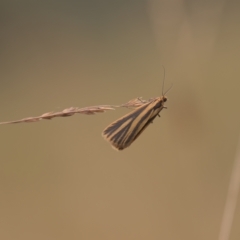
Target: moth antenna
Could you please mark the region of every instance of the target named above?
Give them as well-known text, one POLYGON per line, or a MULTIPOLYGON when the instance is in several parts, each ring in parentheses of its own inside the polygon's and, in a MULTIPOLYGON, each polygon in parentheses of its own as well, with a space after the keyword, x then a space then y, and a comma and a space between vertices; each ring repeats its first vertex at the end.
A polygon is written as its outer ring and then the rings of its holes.
POLYGON ((162 96, 164 96, 170 91, 173 86, 173 82, 170 88, 164 93, 164 89, 165 77, 165 69, 164 65, 162 65, 164 72, 163 82, 162 87, 162 96))
POLYGON ((173 82, 171 85, 171 87, 162 95, 164 96, 170 91, 173 86, 173 82))
POLYGON ((165 67, 162 65, 164 72, 163 80, 162 89, 162 96, 164 96, 164 92, 163 94, 164 89, 165 75, 165 67))

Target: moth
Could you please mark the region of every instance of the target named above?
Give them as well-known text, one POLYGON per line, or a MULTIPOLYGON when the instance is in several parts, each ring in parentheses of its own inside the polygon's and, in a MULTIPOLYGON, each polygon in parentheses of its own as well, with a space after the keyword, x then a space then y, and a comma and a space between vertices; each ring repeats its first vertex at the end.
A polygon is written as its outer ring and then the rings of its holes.
MULTIPOLYGON (((150 101, 137 108, 136 109, 117 120, 112 123, 103 130, 102 135, 112 146, 115 150, 122 150, 130 146, 140 135, 158 115, 160 118, 160 111, 167 108, 163 105, 167 101, 167 97, 164 95, 171 89, 172 85, 164 94, 162 91, 162 96, 154 98, 150 101)), ((163 84, 162 89, 164 88, 164 79, 163 84)), ((165 80, 165 70, 164 72, 164 78, 165 80)))

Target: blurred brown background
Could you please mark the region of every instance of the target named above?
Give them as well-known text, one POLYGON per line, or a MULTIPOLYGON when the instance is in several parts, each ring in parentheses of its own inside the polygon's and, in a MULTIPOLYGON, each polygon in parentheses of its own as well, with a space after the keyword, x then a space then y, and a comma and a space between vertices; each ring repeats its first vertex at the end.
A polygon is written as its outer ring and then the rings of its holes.
MULTIPOLYGON (((161 96, 164 64, 166 71, 165 91, 173 82, 173 88, 168 94, 167 108, 131 147, 121 152, 115 152, 101 136, 101 131, 110 123, 129 111, 120 109, 93 116, 79 115, 69 118, 62 118, 30 124, 0 125, 0 239, 8 240, 19 239, 29 240, 76 239, 160 239, 209 240, 218 239, 220 226, 239 135, 240 69, 239 65, 240 47, 240 18, 238 1, 183 1, 174 0, 156 1, 152 0, 90 1, 5 1, 0 2, 0 24, 1 28, 0 47, 0 121, 9 121, 42 114, 49 111, 58 111, 71 106, 82 107, 101 104, 122 104, 135 97, 147 98, 161 96)), ((240 240, 240 201, 238 201, 230 240, 240 240)))

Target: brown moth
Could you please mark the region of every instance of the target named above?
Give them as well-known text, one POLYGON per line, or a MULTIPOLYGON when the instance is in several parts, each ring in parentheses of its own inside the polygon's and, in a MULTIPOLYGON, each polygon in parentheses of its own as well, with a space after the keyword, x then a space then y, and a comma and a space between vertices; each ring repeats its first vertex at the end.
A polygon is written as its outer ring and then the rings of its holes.
MULTIPOLYGON (((165 95, 164 92, 161 97, 157 97, 146 103, 112 123, 103 130, 102 136, 108 141, 109 141, 113 148, 117 150, 122 150, 130 146, 150 123, 152 123, 156 116, 160 116, 159 114, 162 109, 167 108, 163 105, 167 100, 166 94, 171 88, 166 91, 165 95)), ((165 70, 164 72, 164 78, 165 80, 165 70)), ((163 81, 163 89, 164 87, 164 80, 163 81)))

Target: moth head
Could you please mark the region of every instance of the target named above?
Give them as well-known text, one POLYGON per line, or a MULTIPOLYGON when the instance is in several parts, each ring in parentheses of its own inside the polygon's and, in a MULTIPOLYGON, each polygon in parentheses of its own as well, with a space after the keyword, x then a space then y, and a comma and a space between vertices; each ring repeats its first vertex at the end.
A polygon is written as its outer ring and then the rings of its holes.
POLYGON ((163 96, 162 99, 163 102, 166 102, 167 101, 167 97, 165 96, 163 96))

